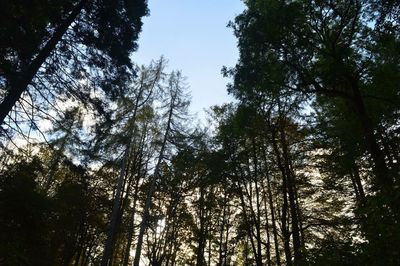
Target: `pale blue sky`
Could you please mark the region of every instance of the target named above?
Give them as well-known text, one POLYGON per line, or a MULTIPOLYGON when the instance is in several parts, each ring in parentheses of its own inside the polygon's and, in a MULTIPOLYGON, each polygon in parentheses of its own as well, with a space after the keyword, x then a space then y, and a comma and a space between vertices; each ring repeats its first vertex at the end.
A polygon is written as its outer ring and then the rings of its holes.
POLYGON ((169 70, 180 70, 188 79, 188 83, 191 89, 192 100, 191 111, 198 113, 199 117, 204 117, 204 109, 208 109, 210 106, 230 101, 232 100, 227 94, 226 85, 230 80, 221 76, 221 66, 234 66, 238 58, 236 42, 231 29, 225 25, 245 8, 241 0, 149 0, 150 16, 144 19, 144 27, 139 39, 139 49, 133 56, 134 61, 140 64, 147 64, 153 59, 158 59, 162 54, 169 62, 169 70))

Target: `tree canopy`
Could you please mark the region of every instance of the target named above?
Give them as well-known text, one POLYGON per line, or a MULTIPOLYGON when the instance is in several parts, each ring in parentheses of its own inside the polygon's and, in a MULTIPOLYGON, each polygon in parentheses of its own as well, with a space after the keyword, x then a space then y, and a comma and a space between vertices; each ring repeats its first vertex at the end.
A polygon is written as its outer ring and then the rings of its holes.
POLYGON ((399 1, 245 0, 245 10, 228 24, 237 38, 240 55, 235 66, 224 67, 221 72, 231 80, 227 90, 236 100, 209 108, 207 126, 200 126, 188 110, 191 100, 187 78, 179 71, 169 71, 166 59, 162 57, 145 66, 131 60, 142 25, 141 18, 148 13, 146 1, 64 0, 55 2, 46 0, 24 1, 7 1, 0 13, 0 109, 0 265, 198 265, 296 265, 400 265, 400 155, 400 5, 399 1))

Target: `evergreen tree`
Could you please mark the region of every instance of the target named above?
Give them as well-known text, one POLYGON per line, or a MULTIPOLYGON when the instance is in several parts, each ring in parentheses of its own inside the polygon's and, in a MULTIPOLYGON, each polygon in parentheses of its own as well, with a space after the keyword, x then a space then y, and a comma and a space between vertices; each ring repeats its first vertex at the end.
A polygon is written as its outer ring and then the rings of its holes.
MULTIPOLYGON (((103 69, 103 74, 99 76, 102 84, 101 89, 114 96, 117 92, 118 79, 133 66, 129 58, 130 53, 136 49, 136 40, 141 29, 141 17, 145 15, 147 11, 145 1, 93 1, 89 0, 73 1, 65 1, 55 3, 48 1, 33 1, 30 8, 19 1, 10 2, 2 11, 2 19, 7 27, 2 27, 0 34, 2 40, 1 51, 1 93, 3 97, 0 106, 0 124, 2 124, 23 93, 27 91, 29 84, 36 83, 35 78, 42 69, 48 74, 53 72, 58 66, 75 79, 82 79, 84 71, 89 75, 89 69, 96 70, 103 69), (69 62, 75 68, 70 72, 63 62, 69 62), (81 57, 73 54, 78 52, 83 53, 81 57), (10 31, 14 26, 17 30, 10 31)), ((50 87, 50 98, 58 90, 51 88, 56 85, 54 79, 49 81, 45 86, 50 87)), ((74 90, 74 94, 80 94, 79 90, 74 90)), ((62 93, 66 93, 65 89, 62 93)))

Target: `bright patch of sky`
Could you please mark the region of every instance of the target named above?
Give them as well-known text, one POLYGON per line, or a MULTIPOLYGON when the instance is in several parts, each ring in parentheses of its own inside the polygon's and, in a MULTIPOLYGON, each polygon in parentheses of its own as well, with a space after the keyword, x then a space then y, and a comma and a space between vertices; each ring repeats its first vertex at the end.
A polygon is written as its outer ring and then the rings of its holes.
POLYGON ((241 13, 244 8, 243 3, 239 0, 148 0, 150 16, 145 18, 143 29, 139 39, 139 50, 132 56, 135 63, 147 65, 152 59, 157 59, 162 55, 169 61, 168 70, 181 70, 190 87, 192 97, 191 112, 197 113, 199 117, 205 119, 205 110, 214 105, 219 105, 233 100, 226 91, 226 85, 230 80, 221 76, 221 68, 225 66, 230 67, 234 66, 238 58, 237 43, 231 28, 226 27, 229 21, 234 20, 235 16, 241 13))

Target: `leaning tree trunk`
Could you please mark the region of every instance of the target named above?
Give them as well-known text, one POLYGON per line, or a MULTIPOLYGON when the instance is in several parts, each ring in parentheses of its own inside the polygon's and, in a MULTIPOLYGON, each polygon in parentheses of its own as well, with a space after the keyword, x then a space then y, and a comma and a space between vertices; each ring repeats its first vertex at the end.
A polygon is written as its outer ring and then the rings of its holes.
POLYGON ((10 80, 10 86, 9 90, 0 106, 0 125, 3 124, 4 120, 20 98, 22 94, 27 88, 40 68, 46 60, 55 49, 57 45, 62 39, 62 38, 70 26, 80 13, 83 8, 88 0, 81 0, 73 9, 71 13, 68 16, 54 32, 52 36, 39 53, 32 61, 29 65, 26 66, 17 74, 10 80))
POLYGON ((114 200, 112 212, 111 216, 109 229, 101 263, 102 266, 107 266, 109 265, 112 252, 112 247, 114 242, 115 230, 117 224, 119 209, 120 197, 121 197, 126 169, 126 165, 128 161, 130 150, 130 142, 126 148, 118 179, 116 193, 114 200))
MULTIPOLYGON (((125 176, 127 169, 128 160, 130 156, 132 141, 133 141, 131 137, 126 149, 117 183, 117 187, 116 194, 114 200, 109 229, 104 249, 103 254, 101 265, 105 266, 109 265, 113 249, 114 242, 116 229, 118 224, 119 217, 122 217, 122 211, 120 211, 120 207, 123 190, 124 186, 124 182, 125 176)), ((135 124, 137 117, 139 106, 144 104, 150 97, 151 93, 148 96, 145 100, 140 103, 142 97, 145 90, 145 86, 141 86, 138 94, 136 98, 135 104, 132 116, 132 124, 135 124)), ((160 69, 159 69, 156 76, 151 85, 151 92, 155 85, 159 77, 160 69)))
POLYGON ((161 164, 163 160, 167 141, 169 137, 174 108, 176 95, 173 95, 171 99, 171 105, 169 110, 167 123, 165 132, 164 134, 160 152, 153 176, 152 176, 149 190, 147 195, 145 204, 144 209, 143 218, 141 224, 135 253, 134 266, 139 266, 144 234, 149 216, 150 209, 152 202, 152 198, 155 190, 157 178, 159 177, 160 173, 161 164))
POLYGON ((144 168, 144 173, 141 172, 141 165, 143 160, 141 154, 137 167, 138 169, 137 178, 135 181, 134 193, 133 200, 133 206, 130 217, 128 227, 128 234, 123 263, 124 266, 128 266, 132 241, 132 240, 134 233, 134 225, 136 210, 138 198, 139 189, 139 185, 141 177, 145 175, 147 171, 147 166, 145 170, 144 168))
POLYGON ((377 137, 375 136, 373 124, 367 112, 359 87, 357 80, 352 80, 352 88, 353 96, 352 101, 354 105, 360 120, 363 132, 367 146, 374 164, 373 170, 377 180, 377 182, 381 190, 381 192, 386 193, 392 191, 393 182, 393 178, 389 175, 389 171, 385 161, 385 156, 378 143, 377 142, 377 137))

